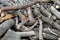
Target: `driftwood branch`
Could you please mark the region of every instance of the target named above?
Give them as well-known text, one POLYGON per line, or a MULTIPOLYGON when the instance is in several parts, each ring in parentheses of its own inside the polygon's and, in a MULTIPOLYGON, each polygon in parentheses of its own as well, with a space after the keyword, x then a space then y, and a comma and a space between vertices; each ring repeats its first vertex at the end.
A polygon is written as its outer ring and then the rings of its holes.
POLYGON ((42 20, 39 19, 39 25, 40 23, 39 30, 39 40, 43 40, 42 30, 43 30, 42 20))

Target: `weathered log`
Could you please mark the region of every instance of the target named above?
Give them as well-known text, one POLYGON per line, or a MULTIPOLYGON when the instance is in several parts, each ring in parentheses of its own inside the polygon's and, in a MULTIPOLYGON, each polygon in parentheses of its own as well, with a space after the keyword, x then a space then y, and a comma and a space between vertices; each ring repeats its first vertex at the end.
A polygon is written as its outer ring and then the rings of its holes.
POLYGON ((60 5, 60 0, 50 0, 53 1, 54 3, 58 3, 56 4, 60 5))
POLYGON ((28 36, 32 37, 30 36, 35 35, 35 32, 34 31, 24 32, 16 32, 10 29, 9 29, 6 34, 2 39, 3 40, 21 40, 21 37, 30 37, 28 36))
POLYGON ((2 39, 3 40, 21 40, 20 37, 20 35, 18 35, 14 32, 16 31, 14 31, 10 29, 9 29, 5 35, 2 39))
POLYGON ((34 16, 38 16, 40 12, 39 9, 40 8, 35 7, 38 5, 33 5, 34 7, 33 6, 34 9, 33 11, 34 13, 33 12, 34 16))
MULTIPOLYGON (((44 16, 41 14, 40 13, 40 18, 44 21, 52 25, 54 26, 52 27, 58 28, 56 29, 60 30, 60 25, 57 23, 44 16)), ((37 18, 39 18, 38 16, 37 18)))
POLYGON ((10 19, 4 22, 0 25, 0 37, 11 27, 15 24, 14 20, 12 19, 10 19))
POLYGON ((35 20, 32 14, 32 11, 30 7, 28 9, 27 7, 28 13, 29 24, 31 25, 35 23, 35 20))
POLYGON ((49 18, 51 17, 51 13, 48 11, 41 5, 40 7, 40 11, 41 10, 43 14, 47 15, 48 19, 49 18))
POLYGON ((59 36, 60 34, 59 30, 57 30, 52 28, 48 29, 50 28, 44 28, 43 31, 47 33, 53 34, 57 36, 59 36))
POLYGON ((58 39, 58 37, 54 35, 46 33, 43 33, 43 37, 47 39, 54 39, 52 40, 58 39))
POLYGON ((60 12, 56 10, 53 6, 51 6, 51 10, 52 14, 53 14, 58 18, 60 19, 60 12))
POLYGON ((35 32, 34 31, 30 31, 28 32, 16 32, 17 35, 20 35, 20 37, 29 37, 30 35, 30 37, 35 35, 35 32))

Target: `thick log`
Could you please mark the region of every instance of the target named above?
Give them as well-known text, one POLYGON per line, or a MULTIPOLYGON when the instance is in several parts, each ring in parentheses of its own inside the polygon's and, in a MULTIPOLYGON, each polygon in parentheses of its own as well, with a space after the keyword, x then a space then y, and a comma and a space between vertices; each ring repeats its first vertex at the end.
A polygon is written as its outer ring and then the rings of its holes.
POLYGON ((60 19, 60 12, 56 10, 53 6, 51 6, 51 10, 52 14, 53 14, 58 18, 60 19))
POLYGON ((46 15, 47 15, 48 19, 49 18, 51 17, 51 13, 48 11, 41 5, 40 8, 41 12, 46 15))
POLYGON ((20 35, 18 35, 14 32, 16 31, 14 31, 10 29, 9 29, 5 35, 2 39, 3 40, 21 40, 20 37, 20 35))
POLYGON ((10 19, 4 22, 0 25, 0 36, 1 36, 11 27, 12 27, 15 23, 13 19, 10 19))
POLYGON ((3 40, 21 40, 21 37, 30 37, 36 34, 35 33, 34 31, 24 32, 16 32, 10 29, 9 29, 6 34, 2 39, 3 40))

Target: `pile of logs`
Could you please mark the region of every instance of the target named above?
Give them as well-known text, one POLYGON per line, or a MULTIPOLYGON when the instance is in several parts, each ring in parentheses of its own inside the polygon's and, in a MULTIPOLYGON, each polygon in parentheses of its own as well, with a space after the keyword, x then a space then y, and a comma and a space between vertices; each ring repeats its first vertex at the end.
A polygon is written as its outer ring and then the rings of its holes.
POLYGON ((0 40, 60 40, 60 0, 0 0, 0 40))

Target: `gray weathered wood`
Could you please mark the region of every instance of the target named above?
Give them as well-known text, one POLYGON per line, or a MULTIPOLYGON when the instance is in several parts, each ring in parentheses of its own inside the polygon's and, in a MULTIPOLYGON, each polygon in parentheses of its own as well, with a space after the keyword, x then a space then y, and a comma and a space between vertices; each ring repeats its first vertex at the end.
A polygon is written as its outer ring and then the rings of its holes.
POLYGON ((15 23, 13 19, 10 19, 4 22, 0 25, 0 36, 1 36, 11 27, 12 27, 15 23))
POLYGON ((39 30, 39 40, 43 40, 43 34, 42 36, 43 31, 42 33, 43 28, 43 24, 41 19, 39 19, 39 25, 40 23, 39 30))
POLYGON ((52 40, 58 39, 58 37, 54 35, 46 33, 43 33, 43 37, 47 39, 54 39, 52 40))
POLYGON ((58 18, 60 19, 60 12, 56 10, 53 6, 51 6, 51 10, 52 14, 53 14, 58 18))

